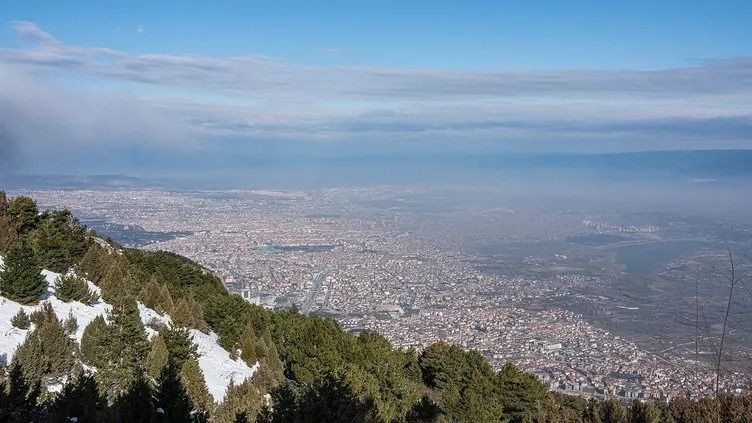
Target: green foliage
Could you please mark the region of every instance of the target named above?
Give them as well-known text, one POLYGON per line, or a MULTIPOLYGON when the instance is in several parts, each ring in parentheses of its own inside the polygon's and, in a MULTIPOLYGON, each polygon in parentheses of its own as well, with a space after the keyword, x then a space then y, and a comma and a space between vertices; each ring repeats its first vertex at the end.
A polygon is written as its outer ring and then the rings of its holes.
POLYGON ((22 370, 18 365, 12 365, 6 380, 0 381, 0 422, 9 423, 25 423, 37 420, 42 412, 38 403, 38 399, 41 393, 40 382, 29 383, 22 370))
POLYGON ((217 423, 233 423, 237 421, 236 418, 245 418, 245 421, 254 422, 264 406, 264 400, 262 394, 254 384, 248 380, 238 385, 229 386, 223 400, 217 407, 211 419, 217 423))
POLYGON ((198 359, 197 346, 193 343, 193 339, 188 329, 175 327, 163 329, 159 334, 164 340, 168 353, 168 361, 177 368, 181 368, 184 362, 190 359, 198 359))
POLYGON ((206 413, 212 410, 214 404, 211 396, 207 388, 203 373, 196 358, 190 358, 182 364, 180 375, 180 380, 188 396, 192 402, 194 410, 199 412, 206 413))
POLYGON ((0 211, 0 253, 4 253, 14 244, 19 241, 19 235, 16 230, 15 226, 10 216, 6 212, 0 211))
POLYGON ((110 316, 109 333, 109 347, 106 353, 107 360, 105 365, 99 369, 98 375, 103 381, 110 396, 115 397, 122 394, 137 378, 142 373, 145 360, 150 348, 148 340, 138 312, 136 301, 130 298, 120 305, 114 306, 110 316))
POLYGON ((661 423, 662 419, 660 408, 653 404, 649 403, 644 403, 640 401, 635 401, 631 409, 631 423, 661 423))
POLYGON ((112 341, 109 327, 103 316, 97 316, 84 330, 81 342, 81 354, 84 362, 89 365, 99 368, 105 367, 108 363, 110 351, 112 350, 112 341))
POLYGON ((204 317, 203 307, 194 299, 189 297, 183 297, 177 303, 171 316, 174 324, 178 326, 192 328, 199 330, 206 333, 209 329, 204 317))
POLYGON ((20 242, 13 245, 9 250, 4 259, 4 268, 0 273, 0 293, 12 300, 25 304, 35 303, 47 288, 47 283, 41 273, 42 269, 36 259, 31 248, 24 242, 20 242))
POLYGON ((147 422, 158 421, 156 411, 153 402, 154 393, 151 386, 141 373, 136 373, 135 378, 126 390, 116 396, 109 410, 109 418, 104 421, 123 423, 130 422, 147 422))
POLYGON ((50 403, 48 409, 48 421, 55 422, 68 422, 75 417, 80 422, 96 422, 105 421, 107 414, 107 399, 100 394, 95 379, 91 374, 81 373, 66 384, 61 391, 50 403))
POLYGON ((21 307, 11 320, 11 324, 15 327, 21 329, 25 330, 30 328, 31 321, 27 313, 26 313, 21 307))
POLYGON ((119 260, 115 260, 110 266, 100 285, 102 298, 107 302, 115 306, 121 306, 133 297, 133 290, 135 283, 125 264, 120 262, 119 260))
POLYGON ((98 299, 98 294, 89 289, 87 282, 82 278, 73 274, 68 274, 64 275, 61 275, 55 280, 54 287, 55 296, 63 302, 78 301, 86 304, 90 304, 94 302, 98 299))
POLYGON ((50 316, 46 316, 39 320, 35 329, 28 333, 26 339, 17 349, 13 357, 13 365, 17 365, 23 372, 26 378, 33 382, 46 382, 59 379, 70 374, 76 360, 76 347, 59 320, 55 317, 54 313, 50 316))
POLYGON ((66 331, 69 335, 71 335, 75 334, 78 329, 78 325, 77 320, 73 314, 70 310, 69 314, 63 323, 63 325, 66 331))
POLYGON ((600 420, 606 423, 628 423, 629 419, 629 411, 615 399, 610 399, 598 404, 600 420))
POLYGON ((423 374, 424 381, 428 387, 436 390, 440 395, 438 403, 443 414, 454 420, 465 421, 486 422, 497 421, 502 417, 503 407, 497 395, 496 382, 496 376, 487 361, 477 351, 465 351, 456 345, 440 342, 432 345, 423 351, 419 361, 423 374))
POLYGON ((4 190, 0 190, 0 213, 6 213, 8 209, 9 205, 9 204, 6 192, 4 190))
POLYGON ((149 280, 149 281, 141 290, 139 294, 139 299, 145 306, 155 310, 160 314, 173 313, 175 306, 169 290, 166 285, 160 284, 156 275, 153 275, 149 280))
POLYGON ((334 320, 317 317, 306 317, 294 311, 289 311, 275 315, 275 337, 280 341, 280 354, 286 366, 286 376, 300 383, 309 384, 321 378, 332 370, 339 368, 346 363, 345 358, 353 340, 351 336, 344 333, 334 320))
POLYGON ((191 416, 194 406, 186 390, 180 380, 179 370, 174 366, 168 365, 160 376, 154 398, 154 404, 160 412, 160 421, 180 423, 191 421, 191 416))
POLYGON ((548 390, 534 375, 520 371, 512 363, 508 363, 497 373, 496 384, 499 394, 499 398, 503 408, 503 415, 507 416, 511 421, 524 421, 524 419, 529 418, 538 413, 546 398, 548 390))
POLYGON ((11 200, 8 206, 7 213, 14 225, 16 232, 23 235, 35 228, 38 220, 38 211, 36 202, 31 198, 23 196, 19 196, 11 200))
POLYGON ((98 285, 102 282, 114 260, 106 250, 96 242, 92 242, 79 262, 75 267, 77 272, 85 277, 92 282, 98 285))
POLYGON ((81 259, 87 249, 90 242, 87 236, 86 229, 77 222, 67 210, 45 212, 41 215, 35 229, 29 233, 28 237, 35 254, 43 267, 56 272, 65 272, 81 259))
POLYGON ((29 317, 32 323, 38 326, 42 324, 48 320, 56 320, 57 318, 53 308, 49 302, 43 302, 40 306, 30 313, 29 317))
POLYGON ((151 348, 146 361, 146 374, 156 380, 161 375, 168 363, 168 351, 164 339, 161 335, 157 335, 151 342, 151 348))

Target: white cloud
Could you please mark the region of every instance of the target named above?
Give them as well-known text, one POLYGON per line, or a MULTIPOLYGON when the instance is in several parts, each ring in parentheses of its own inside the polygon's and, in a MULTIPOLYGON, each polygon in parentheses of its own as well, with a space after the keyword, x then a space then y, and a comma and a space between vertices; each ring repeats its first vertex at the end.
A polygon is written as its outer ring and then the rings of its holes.
POLYGON ((450 71, 435 69, 303 66, 257 55, 221 57, 192 54, 135 54, 103 47, 66 44, 30 22, 12 22, 13 29, 27 44, 20 48, 0 48, 0 123, 27 143, 53 143, 61 134, 78 145, 109 143, 154 143, 178 146, 211 143, 219 139, 378 142, 387 138, 391 141, 441 141, 535 143, 587 140, 618 143, 654 141, 655 148, 691 145, 705 147, 749 144, 750 119, 748 105, 752 103, 752 58, 739 58, 706 62, 682 68, 659 70, 450 71), (75 89, 61 87, 55 80, 62 76, 63 81, 75 80, 75 89))

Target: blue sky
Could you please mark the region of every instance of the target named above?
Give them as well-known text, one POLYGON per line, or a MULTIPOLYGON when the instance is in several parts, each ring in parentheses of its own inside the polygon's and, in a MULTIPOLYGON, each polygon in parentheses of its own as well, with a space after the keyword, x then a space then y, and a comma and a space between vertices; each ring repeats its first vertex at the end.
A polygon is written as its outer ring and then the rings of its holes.
POLYGON ((495 152, 597 152, 676 149, 750 148, 752 134, 752 2, 636 1, 627 2, 501 1, 275 1, 171 2, 5 1, 0 15, 0 151, 3 167, 38 172, 43 155, 58 159, 60 173, 77 164, 75 156, 97 154, 104 160, 115 151, 127 151, 134 162, 140 154, 201 153, 294 156, 306 155, 495 152))
MULTIPOLYGON (((576 1, 289 1, 162 1, 104 2, 72 0, 62 4, 56 1, 13 1, 4 3, 2 15, 6 21, 19 20, 31 21, 69 43, 102 45, 136 53, 165 52, 219 55, 262 54, 300 63, 315 64, 379 65, 440 68, 483 69, 489 67, 550 69, 565 68, 659 68, 685 65, 688 61, 745 56, 750 54, 752 3, 743 1, 632 1, 628 2, 576 1)), ((11 44, 15 38, 6 24, 2 41, 11 44)))

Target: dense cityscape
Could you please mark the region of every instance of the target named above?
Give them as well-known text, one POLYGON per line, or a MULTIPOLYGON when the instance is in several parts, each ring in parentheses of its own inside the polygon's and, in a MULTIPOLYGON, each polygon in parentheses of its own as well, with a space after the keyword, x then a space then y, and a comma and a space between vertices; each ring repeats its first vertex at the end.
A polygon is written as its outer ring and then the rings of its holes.
MULTIPOLYGON (((692 338, 677 331, 675 338, 656 330, 648 336, 630 336, 635 326, 645 326, 632 303, 601 295, 626 269, 610 254, 579 254, 582 242, 595 249, 610 243, 632 245, 659 241, 673 234, 660 224, 627 222, 624 217, 605 213, 517 208, 495 198, 493 206, 456 208, 445 193, 342 189, 299 191, 230 191, 186 192, 153 190, 71 191, 44 190, 30 192, 43 207, 68 207, 84 222, 106 235, 149 249, 171 251, 192 258, 222 277, 228 287, 248 301, 272 309, 299 308, 302 313, 333 317, 348 331, 376 330, 397 346, 422 348, 442 339, 481 351, 496 369, 510 361, 539 376, 550 388, 583 396, 669 399, 691 391, 697 396, 711 393, 715 374, 711 360, 698 354, 692 338), (608 319, 591 319, 593 304, 600 310, 608 308, 608 319), (493 242, 515 246, 514 254, 498 248, 488 251, 493 242)), ((688 277, 688 264, 717 259, 718 252, 709 247, 671 259, 655 270, 665 279, 688 277)), ((730 391, 746 391, 748 375, 744 366, 733 363, 724 367, 724 386, 730 391)), ((743 355, 744 339, 733 347, 743 355)), ((689 301, 685 295, 676 301, 689 301)))

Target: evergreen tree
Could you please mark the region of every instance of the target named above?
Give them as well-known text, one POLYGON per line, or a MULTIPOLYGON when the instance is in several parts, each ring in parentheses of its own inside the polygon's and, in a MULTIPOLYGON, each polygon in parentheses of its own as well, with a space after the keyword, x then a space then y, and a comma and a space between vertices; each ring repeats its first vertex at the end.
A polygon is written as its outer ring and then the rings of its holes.
POLYGON ((45 301, 40 306, 30 313, 29 317, 31 322, 38 326, 42 325, 46 321, 56 320, 57 318, 53 308, 49 302, 45 301))
POLYGON ((11 324, 15 327, 26 330, 29 329, 31 322, 29 317, 21 307, 11 320, 11 324))
POLYGON ((194 407, 189 396, 182 384, 180 380, 179 370, 173 365, 169 364, 164 370, 159 379, 154 400, 157 411, 162 417, 158 421, 181 423, 191 421, 192 412, 194 407))
POLYGON ((180 380, 188 396, 193 403, 194 411, 205 414, 212 410, 213 400, 208 390, 203 373, 196 358, 190 358, 183 363, 180 373, 180 380))
POLYGON ((177 303, 171 316, 174 324, 184 327, 193 328, 204 332, 208 332, 208 326, 204 318, 203 308, 196 300, 191 297, 183 297, 177 303))
POLYGON ((43 212, 35 229, 29 233, 30 243, 41 265, 46 268, 59 273, 66 272, 72 266, 79 261, 86 251, 89 242, 85 227, 79 225, 68 210, 43 212))
POLYGON ((105 249, 95 242, 92 242, 79 262, 76 266, 76 269, 79 274, 83 275, 92 282, 98 285, 100 284, 106 275, 113 260, 105 249))
POLYGON ((628 423, 629 417, 628 410, 621 405, 616 399, 610 399, 599 404, 599 413, 601 420, 605 423, 628 423))
POLYGON ((111 323, 108 325, 110 345, 107 354, 107 364, 100 370, 100 378, 111 397, 116 397, 125 392, 143 370, 143 365, 150 348, 146 333, 140 318, 136 302, 133 298, 129 298, 121 305, 115 306, 110 316, 111 323))
POLYGON ((0 422, 9 423, 25 423, 37 421, 40 415, 40 408, 38 404, 38 400, 41 393, 41 387, 39 382, 29 383, 21 368, 17 365, 11 365, 8 376, 5 381, 0 382, 0 422))
POLYGON ((547 395, 548 389, 540 382, 536 376, 519 370, 512 363, 507 363, 496 376, 496 384, 499 394, 499 399, 503 407, 503 415, 507 416, 513 421, 518 421, 522 419, 528 418, 539 411, 547 395))
POLYGON ((174 306, 172 298, 168 288, 158 282, 158 279, 154 274, 140 291, 139 296, 140 301, 147 307, 151 308, 158 312, 159 314, 172 313, 174 306))
POLYGON ((238 385, 230 384, 225 394, 223 401, 217 406, 212 418, 214 422, 221 423, 234 423, 237 416, 244 416, 247 421, 255 421, 258 415, 264 407, 264 400, 262 394, 250 380, 247 380, 238 385))
POLYGON ((256 346, 258 345, 259 339, 256 335, 255 330, 252 324, 248 323, 245 328, 241 337, 240 347, 241 351, 240 356, 250 367, 260 360, 264 356, 259 356, 258 352, 266 353, 256 346))
POLYGON ((167 313, 173 313, 175 306, 170 290, 166 284, 161 284, 160 304, 159 302, 160 309, 167 313))
POLYGON ((66 331, 69 335, 73 335, 77 332, 78 328, 78 323, 76 318, 73 314, 71 309, 68 315, 63 324, 64 327, 66 331))
POLYGON ((198 358, 197 347, 193 342, 193 338, 188 329, 184 328, 173 327, 163 329, 160 334, 164 341, 168 351, 168 359, 171 364, 180 369, 185 361, 198 358))
POLYGON ((164 339, 161 335, 157 335, 151 342, 151 348, 146 360, 146 372, 152 379, 156 380, 162 373, 168 363, 168 351, 164 339))
POLYGON ((17 349, 13 358, 13 364, 18 366, 30 381, 46 382, 59 379, 71 373, 76 360, 75 356, 76 348, 74 342, 70 339, 60 320, 53 316, 42 319, 34 330, 28 333, 26 339, 17 349))
POLYGON ((54 287, 55 296, 63 302, 77 301, 82 302, 87 299, 91 299, 95 294, 89 289, 88 285, 84 279, 74 274, 64 274, 66 275, 61 275, 55 280, 54 287))
POLYGON ((101 284, 101 295, 104 300, 115 306, 122 305, 128 298, 132 297, 132 290, 134 283, 131 275, 127 271, 122 263, 116 261, 111 264, 101 284))
POLYGON ((85 373, 81 373, 76 377, 67 383, 59 394, 55 396, 48 408, 48 420, 52 422, 71 422, 75 418, 77 422, 84 423, 105 421, 107 413, 107 399, 99 393, 97 384, 93 376, 85 373))
POLYGON ((0 190, 0 214, 7 213, 8 208, 9 204, 6 192, 4 190, 0 190))
POLYGON ((107 366, 109 359, 110 352, 112 349, 112 338, 109 326, 104 317, 100 315, 95 318, 84 330, 81 342, 81 354, 84 362, 89 365, 98 368, 103 368, 107 366))
POLYGON ((5 212, 0 211, 0 253, 4 253, 14 244, 19 241, 19 236, 9 214, 5 212))
POLYGON ((20 242, 12 246, 5 257, 4 268, 0 273, 0 290, 2 294, 12 300, 25 304, 35 303, 47 288, 47 282, 41 274, 41 269, 30 247, 26 243, 20 242))
POLYGON ((660 409, 653 404, 648 403, 644 403, 640 401, 635 401, 632 406, 631 413, 632 416, 630 422, 633 423, 661 423, 662 419, 660 409))
POLYGON ((10 201, 7 212, 15 226, 16 231, 20 234, 25 234, 31 230, 36 226, 38 219, 38 211, 36 202, 31 198, 23 196, 19 196, 10 201))
POLYGON ((142 373, 138 372, 125 391, 116 396, 110 408, 110 416, 109 421, 120 423, 148 423, 157 421, 157 414, 153 402, 154 393, 148 381, 144 378, 142 373))

